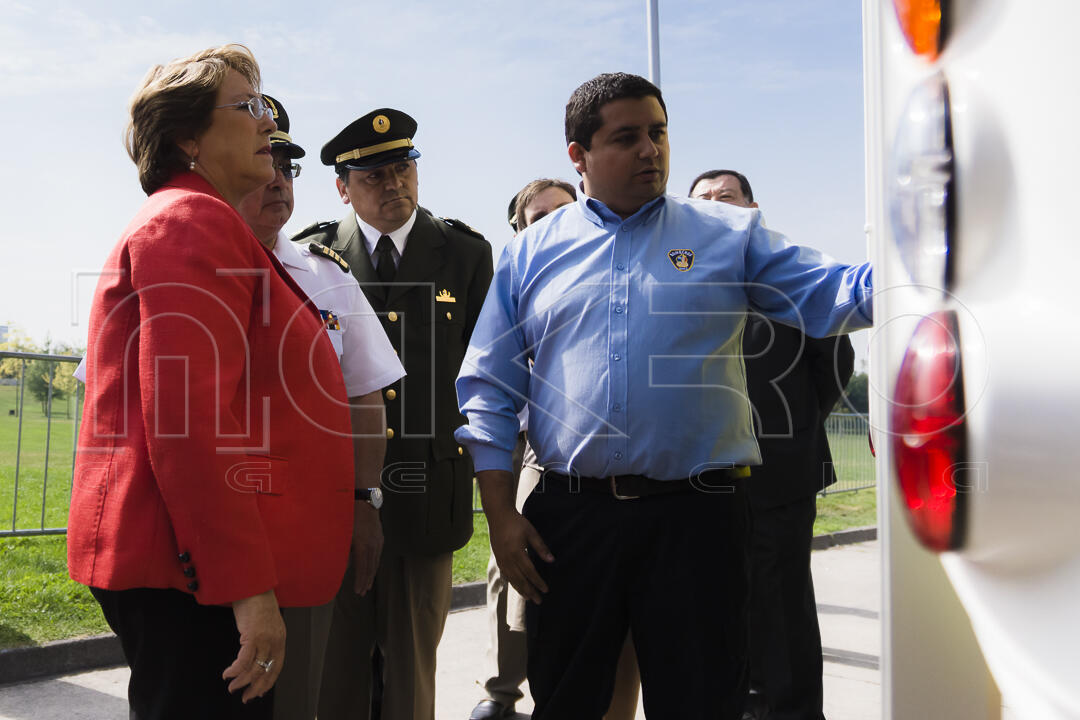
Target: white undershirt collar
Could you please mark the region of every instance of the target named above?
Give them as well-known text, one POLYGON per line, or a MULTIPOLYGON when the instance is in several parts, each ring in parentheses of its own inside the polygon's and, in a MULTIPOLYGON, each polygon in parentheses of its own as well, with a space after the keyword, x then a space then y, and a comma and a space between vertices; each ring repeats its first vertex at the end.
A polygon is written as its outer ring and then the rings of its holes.
MULTIPOLYGON (((418 211, 414 209, 408 220, 401 226, 388 234, 394 246, 395 252, 395 266, 399 265, 406 245, 407 238, 415 223, 418 211)), ((364 221, 360 216, 356 214, 357 223, 365 242, 366 247, 369 258, 373 256, 378 240, 384 234, 364 221)))

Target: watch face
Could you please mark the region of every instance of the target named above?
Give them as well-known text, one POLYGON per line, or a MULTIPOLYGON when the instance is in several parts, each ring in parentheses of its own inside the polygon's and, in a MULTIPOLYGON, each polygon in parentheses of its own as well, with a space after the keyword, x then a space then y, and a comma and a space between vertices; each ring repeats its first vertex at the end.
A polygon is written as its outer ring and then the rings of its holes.
POLYGON ((370 504, 376 509, 380 509, 383 503, 383 494, 381 488, 376 487, 371 489, 369 499, 370 504))

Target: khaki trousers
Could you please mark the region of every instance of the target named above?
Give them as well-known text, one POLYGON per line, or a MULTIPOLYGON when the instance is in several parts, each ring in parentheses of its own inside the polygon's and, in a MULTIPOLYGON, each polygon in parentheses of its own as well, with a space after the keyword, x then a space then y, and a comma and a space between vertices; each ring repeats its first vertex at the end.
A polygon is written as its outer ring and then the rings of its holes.
POLYGON ((372 680, 372 653, 377 642, 384 659, 384 684, 381 720, 434 720, 436 653, 451 603, 452 553, 423 556, 383 553, 372 590, 362 598, 353 592, 353 569, 350 565, 334 604, 333 619, 325 658, 318 709, 319 720, 368 720, 370 716, 372 680))
MULTIPOLYGON (((514 706, 523 696, 520 686, 525 681, 527 653, 524 629, 524 600, 507 584, 491 552, 487 569, 487 592, 486 605, 488 617, 489 635, 485 672, 489 675, 482 683, 487 697, 506 706, 514 706)), ((526 432, 521 432, 513 453, 513 479, 516 497, 515 508, 520 511, 524 500, 537 484, 540 473, 533 450, 527 443, 526 432)))
POLYGON ((286 659, 274 688, 273 720, 315 720, 326 648, 335 604, 331 602, 321 606, 297 608, 282 608, 282 614, 286 627, 286 659))

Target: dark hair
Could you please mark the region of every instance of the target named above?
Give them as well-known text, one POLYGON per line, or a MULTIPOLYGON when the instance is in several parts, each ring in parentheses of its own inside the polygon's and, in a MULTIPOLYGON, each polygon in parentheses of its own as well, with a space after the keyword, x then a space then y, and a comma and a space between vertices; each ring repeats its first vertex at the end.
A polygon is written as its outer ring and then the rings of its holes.
POLYGON ((515 209, 514 221, 510 224, 519 232, 527 227, 525 212, 528 205, 541 193, 545 190, 553 187, 563 190, 573 199, 577 199, 577 191, 570 183, 557 179, 546 178, 532 181, 522 188, 512 201, 515 209))
POLYGON ((592 136, 601 126, 600 110, 605 105, 616 100, 627 98, 639 99, 652 96, 656 98, 667 116, 666 107, 660 89, 646 79, 639 76, 625 73, 603 73, 584 83, 573 92, 566 106, 565 117, 565 137, 568 145, 572 142, 576 142, 586 149, 590 149, 592 136))
POLYGON ((193 55, 151 68, 131 100, 129 122, 125 131, 125 145, 129 155, 137 165, 141 187, 148 195, 160 188, 174 173, 185 168, 190 160, 178 147, 177 142, 197 137, 210 126, 217 93, 230 69, 238 71, 257 93, 261 84, 259 67, 249 49, 240 44, 228 44, 207 49, 193 55))
POLYGON ((696 177, 692 182, 688 192, 688 196, 692 195, 694 189, 699 182, 703 180, 707 180, 726 175, 734 177, 739 181, 741 190, 746 202, 750 203, 754 202, 753 193, 751 186, 747 178, 742 174, 733 170, 722 169, 718 170, 711 170, 703 173, 696 177))

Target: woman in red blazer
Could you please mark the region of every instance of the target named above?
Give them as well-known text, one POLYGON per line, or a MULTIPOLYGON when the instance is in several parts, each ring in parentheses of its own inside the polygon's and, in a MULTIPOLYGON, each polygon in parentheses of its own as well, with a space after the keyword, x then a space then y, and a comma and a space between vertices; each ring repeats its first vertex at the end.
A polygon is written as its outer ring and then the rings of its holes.
POLYGON ((96 291, 88 337, 86 406, 81 427, 68 530, 68 558, 71 577, 90 586, 122 644, 132 672, 129 695, 133 718, 271 717, 269 692, 285 659, 285 633, 278 606, 311 606, 331 601, 343 577, 352 527, 353 458, 349 414, 340 367, 318 313, 273 256, 258 243, 235 209, 242 198, 274 177, 268 136, 276 127, 259 93, 259 68, 246 47, 228 44, 152 69, 133 99, 127 140, 148 199, 108 257, 96 291))

